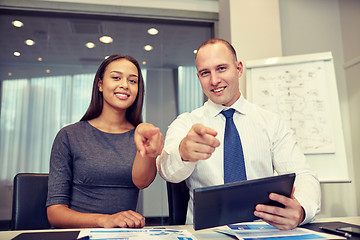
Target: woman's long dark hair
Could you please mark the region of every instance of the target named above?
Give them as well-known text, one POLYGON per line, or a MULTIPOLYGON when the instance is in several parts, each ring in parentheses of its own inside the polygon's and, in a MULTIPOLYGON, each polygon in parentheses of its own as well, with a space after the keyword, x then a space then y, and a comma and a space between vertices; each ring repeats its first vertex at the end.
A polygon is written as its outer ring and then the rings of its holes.
POLYGON ((138 93, 136 98, 134 102, 126 111, 126 119, 132 124, 136 127, 138 124, 142 123, 142 110, 144 94, 144 83, 142 75, 140 66, 136 59, 130 56, 118 54, 114 54, 116 55, 112 55, 104 60, 99 67, 95 76, 93 85, 91 102, 85 114, 81 119, 81 121, 85 121, 93 119, 97 117, 101 114, 103 107, 103 94, 99 91, 98 84, 99 79, 103 79, 104 73, 108 65, 113 61, 121 59, 125 59, 133 63, 136 67, 138 71, 138 93))

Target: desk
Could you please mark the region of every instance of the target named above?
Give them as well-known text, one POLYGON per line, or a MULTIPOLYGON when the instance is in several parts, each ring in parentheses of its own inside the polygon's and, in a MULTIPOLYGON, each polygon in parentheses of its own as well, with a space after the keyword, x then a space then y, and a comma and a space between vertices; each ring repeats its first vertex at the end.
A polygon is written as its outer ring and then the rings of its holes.
MULTIPOLYGON (((183 230, 187 230, 191 233, 199 240, 226 240, 235 239, 231 237, 214 231, 212 230, 214 229, 207 229, 195 231, 192 226, 193 225, 179 225, 177 226, 164 226, 167 228, 172 229, 183 230)), ((318 219, 313 222, 319 223, 322 222, 337 222, 335 221, 343 222, 351 224, 360 225, 360 216, 356 216, 358 217, 350 217, 328 218, 318 219)), ((25 232, 30 232, 51 231, 49 230, 36 230, 32 231, 0 231, 0 240, 9 240, 13 238, 19 234, 25 232)), ((51 230, 54 231, 69 231, 69 229, 57 229, 55 230, 51 230)), ((148 228, 157 228, 152 226, 153 227, 145 227, 148 228)), ((81 230, 79 229, 71 229, 74 230, 81 230)))
POLYGON ((357 217, 345 217, 329 218, 325 218, 317 219, 313 222, 315 223, 328 222, 333 222, 337 221, 351 224, 360 225, 360 216, 355 216, 357 217))

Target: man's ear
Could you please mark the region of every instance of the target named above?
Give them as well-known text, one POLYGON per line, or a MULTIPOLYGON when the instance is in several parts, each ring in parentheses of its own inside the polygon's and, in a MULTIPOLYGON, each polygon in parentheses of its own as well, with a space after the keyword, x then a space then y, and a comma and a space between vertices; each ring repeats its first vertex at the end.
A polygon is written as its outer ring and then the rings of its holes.
POLYGON ((238 61, 237 66, 236 65, 238 72, 238 77, 240 78, 242 76, 243 72, 243 65, 241 61, 238 61))
POLYGON ((99 78, 98 81, 98 88, 100 92, 103 92, 103 84, 102 79, 99 78))

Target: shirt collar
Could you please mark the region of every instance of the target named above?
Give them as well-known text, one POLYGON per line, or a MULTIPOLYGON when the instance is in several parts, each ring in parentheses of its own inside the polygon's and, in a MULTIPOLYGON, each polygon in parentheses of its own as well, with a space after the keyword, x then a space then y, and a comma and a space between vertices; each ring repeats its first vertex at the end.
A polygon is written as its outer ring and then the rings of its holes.
POLYGON ((246 101, 241 92, 240 98, 234 103, 234 104, 229 107, 214 103, 209 98, 206 104, 209 111, 211 117, 214 117, 221 113, 221 111, 231 108, 235 109, 235 110, 241 114, 245 115, 247 111, 246 110, 246 101))

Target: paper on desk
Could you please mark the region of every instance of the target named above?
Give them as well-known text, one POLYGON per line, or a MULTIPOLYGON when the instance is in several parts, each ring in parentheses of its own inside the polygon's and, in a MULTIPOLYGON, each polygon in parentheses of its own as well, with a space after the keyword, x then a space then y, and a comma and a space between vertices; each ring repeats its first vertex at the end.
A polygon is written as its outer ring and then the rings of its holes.
POLYGON ((143 239, 150 240, 197 240, 194 236, 186 230, 159 229, 135 229, 117 228, 109 229, 99 228, 94 229, 85 229, 80 232, 78 237, 90 236, 89 240, 94 239, 99 240, 110 239, 133 240, 145 240, 143 239))
POLYGON ((338 236, 322 233, 299 227, 292 230, 287 231, 283 231, 276 228, 264 222, 246 222, 224 226, 216 229, 216 231, 232 235, 237 237, 238 239, 247 240, 259 239, 264 240, 277 240, 288 239, 292 240, 307 239, 346 239, 346 238, 338 236))

